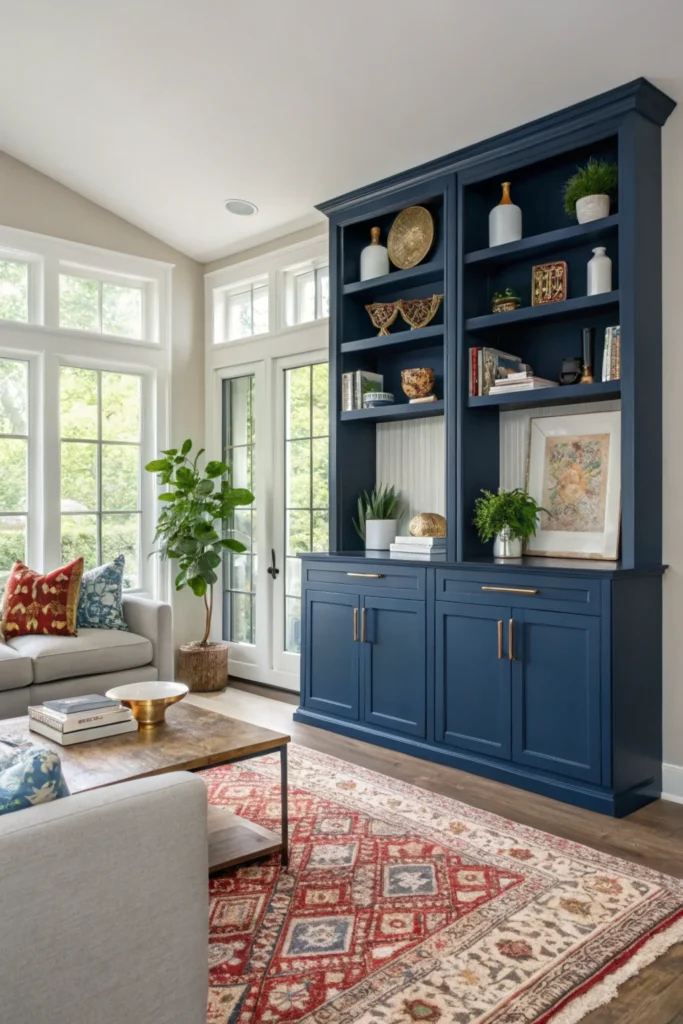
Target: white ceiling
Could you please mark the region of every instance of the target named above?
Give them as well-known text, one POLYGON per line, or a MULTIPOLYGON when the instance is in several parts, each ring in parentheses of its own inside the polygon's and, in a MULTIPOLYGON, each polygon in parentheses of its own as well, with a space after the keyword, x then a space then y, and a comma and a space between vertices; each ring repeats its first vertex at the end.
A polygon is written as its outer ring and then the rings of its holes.
POLYGON ((206 262, 317 222, 314 204, 643 75, 683 102, 683 0, 516 0, 118 0, 0 0, 0 148, 198 259, 206 262), (223 201, 231 196, 251 199, 261 210, 253 219, 225 214, 223 201))

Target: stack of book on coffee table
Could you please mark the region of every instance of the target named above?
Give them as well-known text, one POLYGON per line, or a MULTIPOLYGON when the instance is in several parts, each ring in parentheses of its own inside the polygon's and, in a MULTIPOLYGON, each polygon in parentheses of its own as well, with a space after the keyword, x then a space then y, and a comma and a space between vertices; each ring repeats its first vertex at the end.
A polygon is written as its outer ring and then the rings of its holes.
POLYGON ((138 730, 138 723, 134 718, 130 709, 118 702, 96 694, 92 694, 81 697, 50 700, 40 705, 28 707, 30 730, 46 737, 64 746, 121 734, 138 730))

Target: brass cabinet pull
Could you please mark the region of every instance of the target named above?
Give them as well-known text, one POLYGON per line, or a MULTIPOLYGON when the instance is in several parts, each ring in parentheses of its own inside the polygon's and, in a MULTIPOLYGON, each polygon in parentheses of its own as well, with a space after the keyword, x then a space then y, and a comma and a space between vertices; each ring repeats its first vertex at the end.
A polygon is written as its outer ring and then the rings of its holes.
POLYGON ((371 578, 384 578, 384 575, 379 573, 348 572, 345 574, 350 577, 371 578))
POLYGON ((364 643, 366 642, 366 609, 364 606, 361 611, 361 642, 364 643))
POLYGON ((508 639, 509 655, 509 660, 514 662, 514 620, 511 618, 509 621, 508 639))
POLYGON ((497 656, 499 660, 503 658, 503 620, 498 620, 497 626, 497 630, 498 652, 497 656))
POLYGON ((353 611, 353 641, 358 643, 358 608, 354 606, 353 611))
POLYGON ((534 595, 539 593, 538 589, 526 588, 520 588, 500 586, 482 586, 481 589, 484 592, 490 592, 511 593, 525 595, 534 595))

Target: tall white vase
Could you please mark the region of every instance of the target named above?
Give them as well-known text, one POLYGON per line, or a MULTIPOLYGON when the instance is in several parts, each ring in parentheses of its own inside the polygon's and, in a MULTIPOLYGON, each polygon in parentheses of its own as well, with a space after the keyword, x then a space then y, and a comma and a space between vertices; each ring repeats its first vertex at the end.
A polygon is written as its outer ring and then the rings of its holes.
POLYGON ((390 270, 387 248, 380 244, 380 227, 371 227, 371 243, 362 250, 360 258, 360 280, 366 280, 388 274, 390 270))
POLYGON ((389 550, 391 544, 395 539, 397 531, 397 519, 386 520, 374 519, 366 519, 365 524, 365 546, 366 550, 389 550))
POLYGON ((605 247, 597 247, 592 250, 594 254, 587 264, 587 295, 595 295, 612 291, 612 260, 607 256, 605 247))
POLYGON ((510 182, 502 182, 503 192, 500 203, 491 210, 489 216, 489 246, 491 247, 516 241, 521 240, 522 236, 522 216, 521 209, 513 203, 510 197, 510 182))

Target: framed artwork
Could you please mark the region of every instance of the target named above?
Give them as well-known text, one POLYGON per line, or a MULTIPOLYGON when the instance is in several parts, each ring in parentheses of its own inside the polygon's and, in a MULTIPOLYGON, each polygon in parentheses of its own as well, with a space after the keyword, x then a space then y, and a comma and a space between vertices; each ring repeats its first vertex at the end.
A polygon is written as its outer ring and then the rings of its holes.
POLYGON ((560 261, 532 267, 532 307, 566 300, 567 296, 568 276, 568 267, 566 262, 560 261))
POLYGON ((538 418, 531 419, 527 485, 528 492, 546 511, 542 511, 536 536, 528 538, 527 553, 535 555, 615 560, 618 556, 621 503, 621 415, 619 411, 610 411, 538 418))

